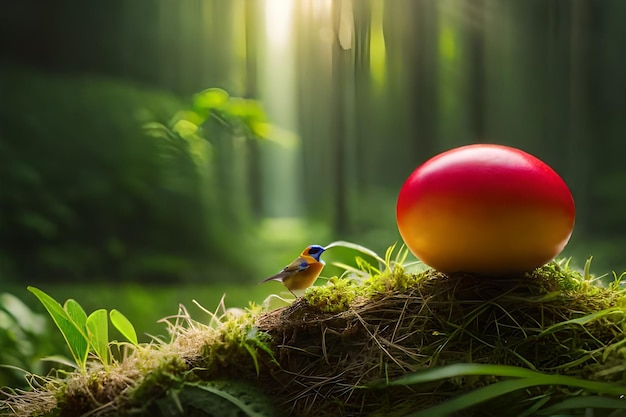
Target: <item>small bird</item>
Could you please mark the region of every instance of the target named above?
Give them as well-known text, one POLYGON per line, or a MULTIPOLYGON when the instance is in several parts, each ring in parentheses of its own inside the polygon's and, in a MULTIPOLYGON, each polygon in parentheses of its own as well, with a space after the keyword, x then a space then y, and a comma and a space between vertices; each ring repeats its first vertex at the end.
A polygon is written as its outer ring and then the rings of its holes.
POLYGON ((325 251, 324 247, 317 245, 311 245, 304 249, 299 257, 292 262, 277 274, 269 277, 260 282, 259 284, 274 280, 281 282, 295 296, 294 290, 302 290, 308 288, 315 282, 325 265, 324 261, 320 261, 320 255, 325 251))

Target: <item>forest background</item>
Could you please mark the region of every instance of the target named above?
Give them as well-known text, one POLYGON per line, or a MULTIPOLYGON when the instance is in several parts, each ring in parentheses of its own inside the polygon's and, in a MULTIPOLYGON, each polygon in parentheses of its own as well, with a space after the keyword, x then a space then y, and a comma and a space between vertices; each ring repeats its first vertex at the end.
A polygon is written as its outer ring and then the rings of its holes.
MULTIPOLYGON (((256 282, 282 268, 306 245, 347 239, 381 252, 400 239, 395 224, 395 199, 404 180, 418 165, 439 152, 465 144, 484 142, 516 146, 545 160, 567 181, 578 205, 575 232, 564 254, 581 266, 591 254, 595 273, 626 270, 626 169, 623 164, 626 128, 626 25, 626 2, 619 0, 247 0, 112 0, 105 2, 22 0, 0 4, 0 293, 1 362, 33 369, 41 356, 54 352, 58 341, 43 324, 42 310, 25 286, 37 285, 58 299, 75 298, 89 311, 102 307, 122 310, 141 331, 157 334, 165 331, 156 321, 196 299, 211 310, 225 292, 228 306, 244 306, 281 290, 278 284, 256 287, 256 282), (33 309, 29 327, 11 318, 13 295, 33 309)), ((325 260, 350 260, 355 254, 338 250, 325 260)), ((322 274, 328 277, 338 272, 330 266, 322 274)), ((12 381, 9 373, 0 382, 12 381)))

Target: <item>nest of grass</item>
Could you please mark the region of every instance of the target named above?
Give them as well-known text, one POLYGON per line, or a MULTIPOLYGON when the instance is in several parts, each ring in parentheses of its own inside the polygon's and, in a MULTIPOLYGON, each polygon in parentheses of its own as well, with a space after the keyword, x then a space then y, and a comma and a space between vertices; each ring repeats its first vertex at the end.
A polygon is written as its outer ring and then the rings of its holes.
MULTIPOLYGON (((626 368, 624 361, 626 354, 626 293, 615 283, 606 288, 564 265, 553 263, 518 277, 486 278, 463 274, 446 275, 432 270, 407 275, 400 266, 361 282, 345 279, 331 279, 328 285, 311 288, 290 306, 270 311, 257 309, 215 315, 211 326, 194 321, 183 311, 170 325, 172 341, 141 346, 105 371, 95 363, 88 374, 70 374, 61 379, 51 378, 27 392, 8 392, 1 408, 13 415, 216 415, 205 401, 200 407, 196 390, 207 396, 217 389, 241 399, 244 391, 249 394, 241 403, 262 415, 333 416, 405 416, 501 380, 496 375, 460 375, 420 384, 391 386, 384 383, 417 371, 458 363, 511 365, 550 374, 564 375, 621 385, 626 368), (162 411, 176 403, 181 414, 168 414, 162 411)), ((464 411, 462 415, 501 415, 503 406, 509 416, 528 408, 534 399, 541 398, 545 405, 588 393, 562 386, 541 386, 518 391, 464 411)))
MULTIPOLYGON (((259 328, 269 333, 276 342, 277 359, 281 366, 272 372, 278 384, 272 395, 285 401, 297 415, 405 415, 411 410, 426 409, 445 400, 495 381, 494 377, 446 379, 434 384, 381 390, 358 389, 376 381, 393 379, 418 370, 455 363, 497 364, 518 366, 544 372, 570 375, 597 381, 622 381, 624 369, 624 320, 624 291, 594 285, 579 274, 554 263, 523 276, 502 278, 484 278, 463 274, 447 275, 430 270, 418 275, 408 275, 399 270, 373 279, 365 284, 367 296, 356 295, 345 311, 323 313, 320 308, 336 305, 326 288, 316 288, 291 306, 260 316, 257 321, 259 328)), ((544 386, 541 391, 528 392, 506 400, 509 413, 524 398, 546 391, 544 386)), ((486 416, 485 406, 477 414, 486 416)))

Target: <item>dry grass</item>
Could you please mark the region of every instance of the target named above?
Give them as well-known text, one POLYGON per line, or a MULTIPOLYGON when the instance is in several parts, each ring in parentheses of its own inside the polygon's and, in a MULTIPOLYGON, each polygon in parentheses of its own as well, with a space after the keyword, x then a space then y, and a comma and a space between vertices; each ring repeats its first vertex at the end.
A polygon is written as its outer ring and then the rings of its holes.
POLYGON ((567 323, 570 320, 623 305, 624 292, 595 286, 578 274, 552 265, 525 276, 502 279, 488 279, 466 275, 449 276, 432 271, 409 277, 398 272, 377 278, 374 286, 383 286, 386 291, 370 293, 368 297, 356 298, 347 310, 336 313, 322 313, 304 298, 287 308, 258 317, 258 326, 272 335, 281 367, 274 370, 273 375, 277 382, 271 396, 284 399, 284 403, 300 416, 360 415, 376 413, 383 415, 403 415, 406 411, 429 407, 448 398, 492 382, 490 378, 478 377, 444 381, 437 385, 381 391, 358 388, 376 381, 392 379, 423 368, 455 363, 485 363, 513 365, 551 373, 560 373, 598 380, 612 381, 621 378, 621 371, 614 367, 623 360, 623 352, 614 348, 623 342, 624 313, 620 309, 583 324, 567 323))
MULTIPOLYGON (((123 415, 133 411, 149 415, 151 403, 182 384, 227 379, 247 381, 258 386, 285 411, 300 416, 406 415, 408 411, 426 408, 452 397, 495 381, 496 377, 460 377, 412 387, 371 388, 372 383, 389 380, 421 369, 455 363, 503 364, 602 381, 621 381, 626 347, 626 295, 615 285, 604 289, 579 273, 553 263, 524 276, 499 278, 484 278, 460 274, 448 276, 431 270, 416 274, 405 274, 400 267, 359 283, 335 279, 328 286, 312 288, 290 306, 270 311, 222 312, 213 314, 213 324, 196 323, 182 308, 180 316, 169 319, 172 340, 143 346, 131 352, 106 371, 94 363, 86 374, 71 373, 63 378, 36 379, 31 392, 9 392, 1 405, 4 412, 11 415, 123 415)), ((563 388, 543 386, 542 391, 530 390, 502 400, 510 410, 522 400, 549 390, 555 399, 575 394, 563 388)))

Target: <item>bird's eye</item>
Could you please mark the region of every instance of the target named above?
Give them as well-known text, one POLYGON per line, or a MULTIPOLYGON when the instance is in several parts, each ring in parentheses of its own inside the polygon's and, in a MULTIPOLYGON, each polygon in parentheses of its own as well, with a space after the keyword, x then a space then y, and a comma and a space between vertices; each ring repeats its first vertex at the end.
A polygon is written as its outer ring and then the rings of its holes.
POLYGON ((319 246, 312 246, 311 248, 310 246, 308 253, 311 255, 316 255, 321 253, 325 250, 321 247, 319 246))

